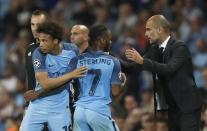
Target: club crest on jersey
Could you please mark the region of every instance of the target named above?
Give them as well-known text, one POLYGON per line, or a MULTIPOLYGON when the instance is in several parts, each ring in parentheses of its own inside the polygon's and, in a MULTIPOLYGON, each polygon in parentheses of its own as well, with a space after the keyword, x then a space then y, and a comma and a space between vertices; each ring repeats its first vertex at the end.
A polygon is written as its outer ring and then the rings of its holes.
POLYGON ((32 61, 34 62, 33 63, 34 67, 38 68, 38 66, 39 68, 41 64, 40 60, 36 59, 32 61))

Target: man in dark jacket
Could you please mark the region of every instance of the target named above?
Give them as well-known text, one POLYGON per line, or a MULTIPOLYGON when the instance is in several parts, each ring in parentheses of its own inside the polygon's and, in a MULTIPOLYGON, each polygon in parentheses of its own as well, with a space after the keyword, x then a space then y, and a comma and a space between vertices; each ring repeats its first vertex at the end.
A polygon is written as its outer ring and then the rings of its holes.
MULTIPOLYGON (((34 50, 38 47, 39 47, 38 35, 36 31, 37 28, 39 24, 43 23, 44 22, 49 19, 49 17, 47 13, 45 11, 41 10, 36 10, 32 13, 31 20, 31 29, 34 40, 35 41, 30 44, 29 45, 26 51, 25 58, 25 65, 27 76, 27 90, 33 90, 35 88, 36 84, 35 75, 33 67, 32 56, 34 50)), ((43 130, 43 131, 47 131, 46 126, 45 127, 43 130)), ((27 101, 26 106, 28 106, 28 102, 27 101)))
MULTIPOLYGON (((157 50, 159 58, 158 60, 153 60, 147 57, 142 57, 138 52, 133 49, 125 52, 127 58, 141 65, 143 69, 151 72, 156 74, 156 79, 158 79, 163 88, 165 98, 168 105, 168 117, 169 131, 199 131, 200 124, 201 110, 202 100, 196 85, 193 74, 193 69, 190 52, 186 45, 181 41, 174 39, 170 34, 170 25, 164 16, 160 15, 155 15, 147 20, 146 26, 146 30, 145 34, 149 40, 151 44, 157 45, 157 50)), ((149 54, 152 53, 153 55, 153 50, 150 51, 149 54)))
POLYGON ((27 79, 28 81, 27 86, 27 90, 31 90, 35 88, 36 83, 35 79, 33 66, 32 59, 32 54, 35 49, 39 46, 38 37, 36 31, 38 25, 44 22, 49 18, 47 13, 44 11, 40 10, 36 10, 32 13, 31 20, 31 28, 32 34, 34 38, 34 42, 30 43, 26 51, 25 57, 26 59, 25 61, 26 65, 25 63, 27 74, 27 79))

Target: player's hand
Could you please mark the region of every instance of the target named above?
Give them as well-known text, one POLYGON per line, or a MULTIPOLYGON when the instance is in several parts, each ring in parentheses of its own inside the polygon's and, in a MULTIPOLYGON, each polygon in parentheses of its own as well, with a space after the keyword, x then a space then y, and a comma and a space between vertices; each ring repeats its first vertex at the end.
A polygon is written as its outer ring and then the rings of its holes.
POLYGON ((85 77, 87 74, 88 70, 87 66, 82 66, 78 68, 71 72, 72 78, 76 78, 85 77))
POLYGON ((28 91, 24 93, 24 99, 27 101, 31 101, 37 98, 38 96, 38 94, 33 90, 28 90, 28 91))
POLYGON ((125 55, 128 60, 131 60, 139 64, 143 64, 143 57, 133 48, 131 49, 126 49, 125 55))

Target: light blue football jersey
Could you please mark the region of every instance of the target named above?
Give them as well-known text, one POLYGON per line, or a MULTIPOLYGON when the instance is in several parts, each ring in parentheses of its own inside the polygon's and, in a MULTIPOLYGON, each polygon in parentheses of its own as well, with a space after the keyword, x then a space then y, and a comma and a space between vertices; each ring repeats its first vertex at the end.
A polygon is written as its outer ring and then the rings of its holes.
MULTIPOLYGON (((79 50, 78 49, 75 45, 68 43, 62 43, 62 49, 61 53, 57 55, 47 54, 42 53, 39 48, 36 49, 33 54, 33 63, 35 72, 48 72, 48 77, 51 78, 55 78, 63 75, 71 71, 70 60, 79 54, 79 50)), ((61 87, 54 89, 46 94, 45 96, 35 100, 30 103, 33 108, 39 110, 47 112, 61 112, 61 111, 69 108, 69 91, 68 93, 69 87, 69 83, 66 83, 61 87)), ((38 82, 37 80, 35 89, 36 91, 42 88, 38 82)))
POLYGON ((94 51, 90 51, 88 52, 83 54, 71 60, 71 65, 76 65, 77 68, 86 65, 88 68, 88 72, 86 77, 80 78, 78 80, 79 91, 80 93, 78 99, 75 104, 75 106, 80 106, 84 108, 88 108, 89 109, 108 116, 111 116, 110 106, 111 100, 111 85, 120 85, 121 83, 120 77, 119 77, 121 69, 120 64, 118 60, 112 56, 108 55, 101 51, 92 52, 94 51))

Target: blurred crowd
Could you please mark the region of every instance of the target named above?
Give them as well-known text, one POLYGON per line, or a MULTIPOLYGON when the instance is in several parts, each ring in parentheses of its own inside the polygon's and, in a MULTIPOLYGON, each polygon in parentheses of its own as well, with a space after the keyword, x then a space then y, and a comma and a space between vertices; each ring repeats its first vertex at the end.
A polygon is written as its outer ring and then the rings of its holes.
MULTIPOLYGON (((17 131, 24 112, 25 103, 23 94, 26 89, 26 76, 24 64, 25 64, 25 52, 27 47, 33 40, 30 29, 30 17, 32 12, 36 9, 43 9, 49 13, 52 20, 57 22, 64 27, 65 36, 64 40, 69 42, 71 27, 76 24, 83 24, 89 27, 95 24, 104 24, 112 31, 113 37, 113 43, 111 49, 111 53, 125 63, 130 64, 123 55, 126 48, 132 47, 141 52, 148 46, 148 42, 144 35, 145 29, 145 22, 151 15, 158 14, 162 14, 172 23, 172 35, 186 42, 193 56, 194 74, 197 85, 201 92, 205 103, 202 110, 202 116, 201 131, 207 131, 207 44, 207 0, 31 0, 0 0, 0 131, 17 131)), ((112 104, 112 114, 116 121, 121 131, 168 131, 166 118, 154 119, 154 101, 152 88, 153 88, 152 76, 149 72, 137 70, 124 66, 122 71, 126 74, 128 81, 128 88, 126 92, 112 104)))

